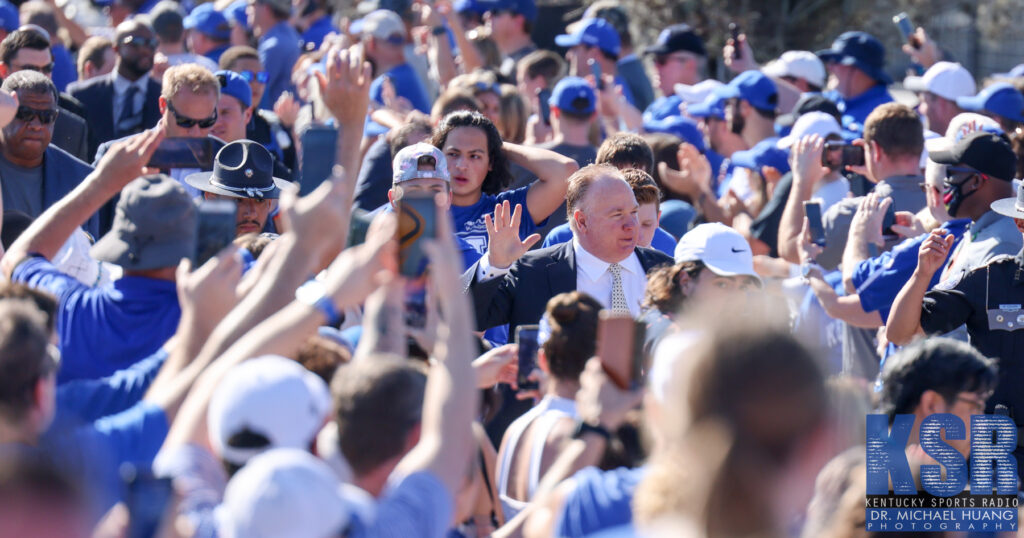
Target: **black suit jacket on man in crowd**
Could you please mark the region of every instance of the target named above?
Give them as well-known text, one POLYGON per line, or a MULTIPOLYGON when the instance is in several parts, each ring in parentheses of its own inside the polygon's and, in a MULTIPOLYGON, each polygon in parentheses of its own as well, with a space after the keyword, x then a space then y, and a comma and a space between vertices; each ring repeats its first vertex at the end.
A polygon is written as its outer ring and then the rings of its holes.
MULTIPOLYGON (((75 82, 68 86, 67 92, 73 97, 81 102, 86 114, 85 118, 89 128, 89 138, 88 151, 90 156, 95 155, 100 145, 130 133, 117 133, 113 115, 115 101, 114 80, 116 76, 116 70, 108 74, 83 81, 75 82)), ((142 129, 152 128, 160 119, 158 100, 161 92, 161 85, 147 75, 147 88, 142 111, 142 129)))
MULTIPOLYGON (((550 299, 559 294, 576 290, 577 271, 573 241, 529 252, 513 264, 506 275, 481 282, 477 279, 479 261, 462 275, 463 289, 470 295, 474 308, 478 330, 484 330, 508 323, 510 343, 514 338, 516 327, 520 325, 537 324, 542 316, 550 299)), ((511 390, 503 387, 503 402, 499 411, 486 426, 487 434, 498 447, 507 426, 532 406, 532 402, 516 400, 511 390)), ((640 247, 634 249, 645 273, 659 266, 674 263, 672 258, 656 250, 640 247)))

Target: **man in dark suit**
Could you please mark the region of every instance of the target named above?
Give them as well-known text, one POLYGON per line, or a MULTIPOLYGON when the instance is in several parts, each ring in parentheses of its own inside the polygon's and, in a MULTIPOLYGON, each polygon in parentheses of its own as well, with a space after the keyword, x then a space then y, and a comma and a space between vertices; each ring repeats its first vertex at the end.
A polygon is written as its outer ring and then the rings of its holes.
MULTIPOLYGON (((6 78, 15 72, 23 70, 35 70, 52 79, 54 60, 49 37, 40 28, 28 25, 10 33, 0 43, 0 77, 6 78)), ((58 94, 58 114, 53 131, 52 144, 62 149, 83 161, 91 159, 92 155, 88 153, 88 130, 85 121, 82 117, 80 103, 66 94, 58 94)))
MULTIPOLYGON (((21 211, 33 217, 37 217, 75 188, 93 170, 90 166, 50 143, 58 113, 56 105, 57 90, 50 79, 33 70, 24 70, 12 74, 4 82, 0 90, 17 93, 19 105, 14 119, 0 131, 0 186, 2 190, 4 209, 21 211)), ((98 238, 98 218, 94 215, 82 227, 98 238)))
POLYGON ((659 265, 673 263, 669 256, 653 250, 636 246, 639 234, 638 205, 631 189, 619 170, 609 165, 591 165, 581 169, 570 178, 567 196, 567 210, 575 238, 568 243, 526 253, 537 235, 520 242, 517 235, 518 213, 508 217, 508 207, 499 208, 489 230, 489 252, 463 275, 463 284, 474 300, 478 330, 509 323, 511 335, 519 324, 536 324, 544 312, 548 299, 560 293, 579 290, 592 295, 606 308, 639 315, 648 271, 659 265))
POLYGON ((143 22, 133 19, 118 25, 115 36, 115 44, 118 57, 116 67, 110 74, 70 84, 67 91, 85 107, 87 121, 90 127, 88 148, 90 155, 94 155, 102 143, 140 132, 155 125, 161 116, 158 104, 161 84, 147 76, 153 65, 156 42, 152 28, 143 22))

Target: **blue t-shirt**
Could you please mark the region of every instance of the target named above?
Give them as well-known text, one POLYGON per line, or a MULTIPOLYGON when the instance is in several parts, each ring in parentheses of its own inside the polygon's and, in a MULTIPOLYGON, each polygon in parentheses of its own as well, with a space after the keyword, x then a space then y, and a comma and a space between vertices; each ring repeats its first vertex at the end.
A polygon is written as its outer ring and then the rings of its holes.
POLYGON ((314 51, 319 49, 325 37, 332 33, 340 33, 340 31, 334 26, 330 15, 325 15, 312 23, 306 31, 302 33, 301 37, 304 48, 312 46, 314 51))
POLYGON ((227 45, 226 46, 220 47, 215 48, 208 51, 204 56, 212 61, 216 64, 219 64, 220 59, 223 54, 231 46, 227 45))
POLYGON ((825 96, 836 103, 842 115, 841 119, 843 128, 851 132, 859 134, 863 132, 863 127, 867 117, 878 106, 888 103, 894 100, 887 90, 885 84, 879 84, 853 98, 845 99, 835 91, 824 92, 825 96))
MULTIPOLYGON (((650 247, 670 256, 674 256, 675 248, 677 243, 673 236, 659 227, 655 231, 650 247)), ((541 248, 545 248, 567 242, 573 238, 573 234, 568 222, 552 229, 545 238, 541 248)))
POLYGON ((11 279, 45 291, 57 297, 58 306, 56 326, 61 354, 61 368, 58 374, 58 382, 63 383, 76 379, 97 379, 107 376, 155 353, 176 331, 180 314, 175 282, 138 276, 126 276, 105 287, 90 288, 72 277, 61 272, 45 258, 37 256, 26 259, 15 270, 11 279))
MULTIPOLYGON (((431 105, 427 92, 415 69, 406 62, 373 79, 369 92, 370 100, 379 106, 383 106, 383 85, 385 78, 390 79, 396 96, 405 98, 417 110, 429 114, 431 105)), ((387 128, 371 121, 368 114, 364 127, 367 136, 375 136, 387 132, 387 128)))
POLYGON ((51 47, 53 59, 52 81, 57 88, 59 92, 64 92, 66 88, 71 82, 75 82, 78 78, 75 64, 68 50, 62 44, 58 44, 51 47))
POLYGON ((576 486, 567 496, 560 512, 556 517, 555 535, 563 537, 578 537, 587 536, 603 530, 630 524, 632 520, 631 502, 636 488, 646 473, 646 468, 642 467, 634 469, 622 467, 608 471, 602 471, 595 467, 587 467, 577 472, 572 478, 576 486))
POLYGON ((258 49, 261 62, 268 73, 268 80, 265 92, 259 107, 268 110, 272 110, 274 104, 282 93, 286 91, 296 92, 291 80, 292 68, 298 60, 300 53, 299 43, 300 37, 287 21, 282 21, 271 28, 266 35, 260 38, 258 49))
POLYGON ((126 410, 140 402, 168 357, 166 349, 161 349, 149 357, 115 373, 111 376, 101 379, 81 379, 69 382, 59 386, 56 393, 56 413, 50 429, 79 426, 126 410))
POLYGON ((86 487, 93 515, 97 520, 119 501, 123 500, 123 489, 119 469, 124 462, 149 467, 167 436, 169 428, 167 417, 163 409, 153 403, 144 401, 122 412, 76 428, 50 428, 40 439, 40 447, 73 476, 80 477, 79 483, 86 487))
MULTIPOLYGON (((917 266, 919 248, 929 234, 922 234, 916 237, 905 239, 891 250, 873 258, 861 261, 856 267, 852 276, 852 281, 860 298, 861 305, 865 312, 878 311, 884 323, 888 317, 890 309, 898 293, 910 278, 917 266)), ((954 243, 947 256, 947 261, 971 224, 971 219, 957 219, 943 224, 941 228, 954 235, 954 243)), ((942 271, 937 271, 928 285, 929 290, 938 283, 942 271)))
POLYGON ((455 233, 479 252, 481 256, 486 252, 488 244, 488 237, 484 215, 493 215, 495 206, 508 200, 512 211, 518 203, 522 206, 522 216, 519 231, 520 239, 525 239, 546 223, 547 219, 536 223, 530 213, 526 201, 529 185, 517 189, 503 192, 496 195, 482 194, 477 203, 469 206, 451 206, 451 210, 454 221, 455 233))

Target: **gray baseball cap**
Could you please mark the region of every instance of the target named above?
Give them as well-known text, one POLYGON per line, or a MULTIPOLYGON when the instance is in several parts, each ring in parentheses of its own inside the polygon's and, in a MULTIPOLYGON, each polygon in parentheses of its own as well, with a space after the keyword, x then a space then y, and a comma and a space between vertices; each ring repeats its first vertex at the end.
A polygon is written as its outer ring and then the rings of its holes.
POLYGON ((117 205, 112 229, 92 247, 91 254, 95 259, 116 264, 128 270, 147 270, 177 266, 181 259, 192 255, 196 242, 195 236, 197 213, 195 204, 182 185, 168 176, 161 174, 142 176, 128 184, 122 191, 117 205))

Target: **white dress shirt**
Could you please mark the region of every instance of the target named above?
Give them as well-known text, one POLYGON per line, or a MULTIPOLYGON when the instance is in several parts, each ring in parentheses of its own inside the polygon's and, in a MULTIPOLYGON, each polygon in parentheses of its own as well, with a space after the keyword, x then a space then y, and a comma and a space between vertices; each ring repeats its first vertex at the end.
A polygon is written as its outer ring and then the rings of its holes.
POLYGON ((124 96, 130 86, 136 86, 139 90, 135 95, 132 110, 141 112, 146 95, 149 74, 145 75, 133 82, 125 78, 115 71, 113 84, 114 88, 113 117, 115 132, 117 128, 117 123, 120 118, 124 103, 124 96))
MULTIPOLYGON (((584 249, 574 237, 572 241, 576 265, 576 290, 592 296, 606 309, 610 309, 612 304, 612 294, 613 276, 608 270, 610 263, 601 260, 584 249)), ((634 250, 628 257, 620 262, 623 291, 631 314, 635 318, 641 314, 641 306, 647 282, 647 276, 634 250)), ((481 282, 505 275, 510 270, 493 267, 489 262, 489 257, 486 253, 479 261, 477 272, 477 280, 481 282)))

